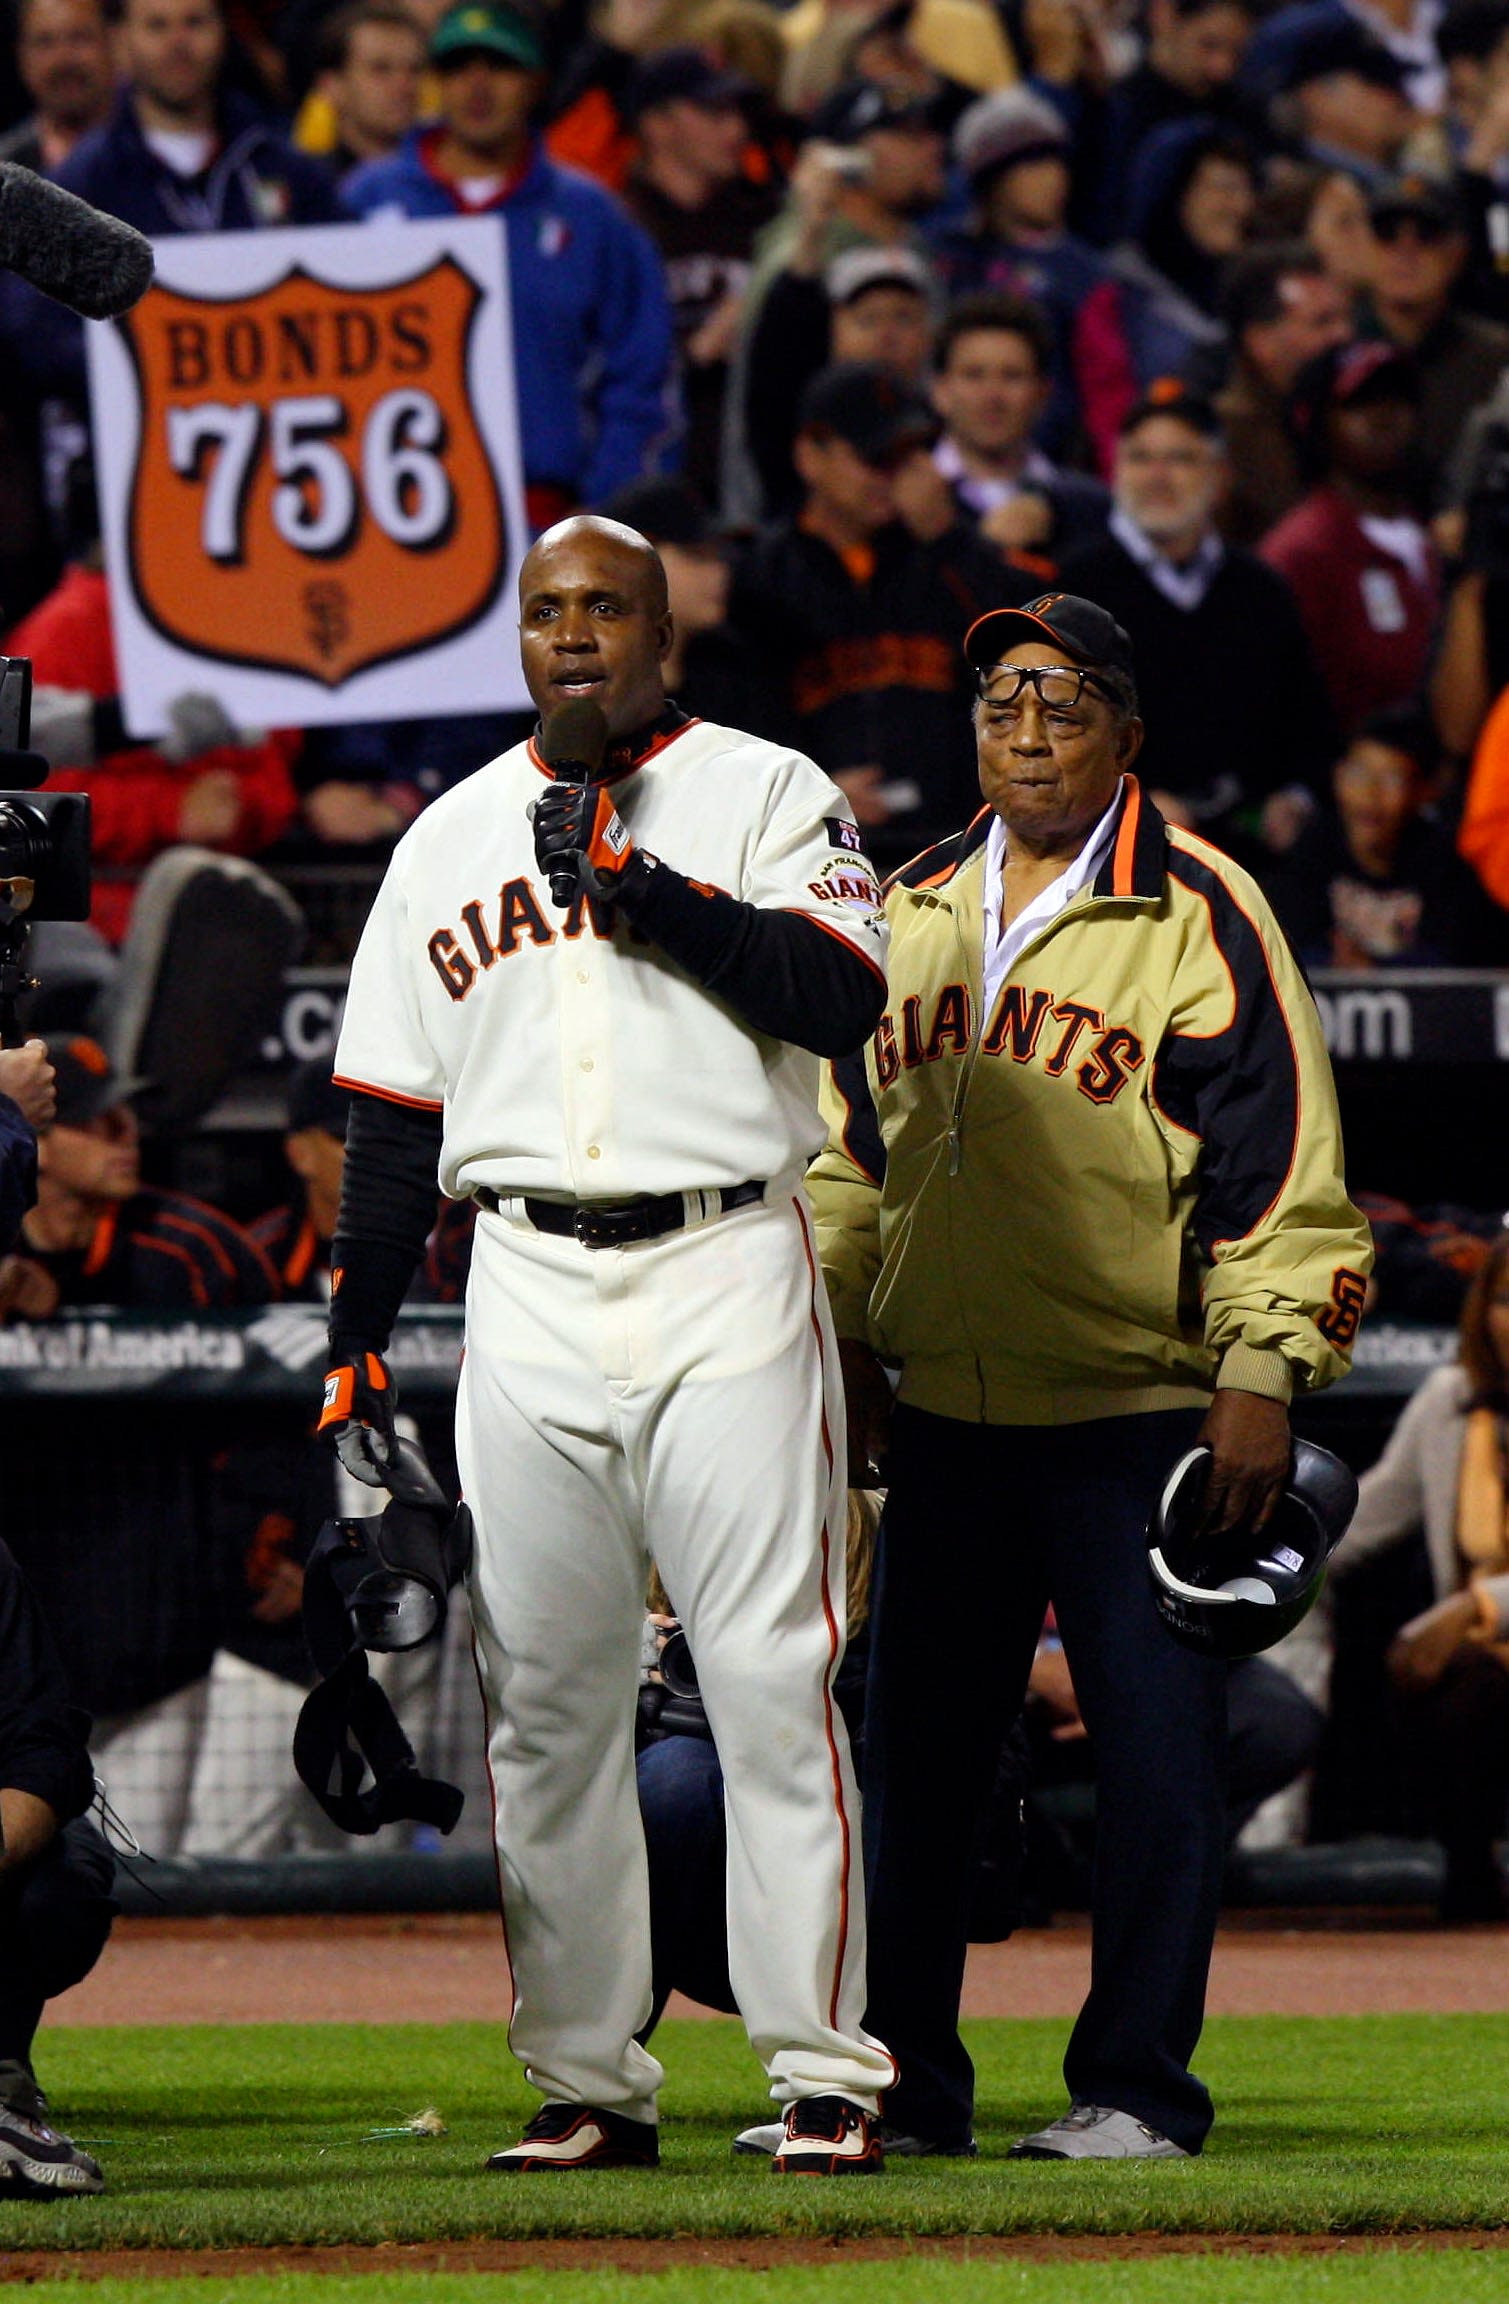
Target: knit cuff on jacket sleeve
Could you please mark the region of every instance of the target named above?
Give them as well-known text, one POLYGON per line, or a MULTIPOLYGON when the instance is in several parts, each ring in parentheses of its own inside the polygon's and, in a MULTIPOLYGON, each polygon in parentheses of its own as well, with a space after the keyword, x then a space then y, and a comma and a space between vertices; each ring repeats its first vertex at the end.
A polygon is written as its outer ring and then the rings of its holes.
POLYGON ((1227 1348, 1216 1378, 1216 1388, 1240 1390, 1288 1404, 1294 1392, 1293 1373, 1285 1356, 1279 1351, 1255 1347, 1239 1341, 1227 1348))

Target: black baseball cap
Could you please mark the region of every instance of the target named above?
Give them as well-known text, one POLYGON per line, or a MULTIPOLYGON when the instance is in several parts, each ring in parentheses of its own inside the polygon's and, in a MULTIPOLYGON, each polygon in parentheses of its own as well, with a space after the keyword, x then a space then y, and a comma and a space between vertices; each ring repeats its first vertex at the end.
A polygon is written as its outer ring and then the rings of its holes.
POLYGON ((992 610, 970 625, 963 642, 965 657, 978 671, 995 665, 1010 648, 1021 643, 1047 641, 1063 650, 1071 663, 1118 674, 1131 686, 1135 681, 1135 666, 1130 636, 1108 611, 1080 595, 1048 591, 1018 608, 992 610))
POLYGON ((56 1122, 66 1127, 82 1127, 107 1110, 127 1102, 147 1084, 143 1079, 119 1076, 102 1046, 90 1036, 76 1034, 48 1040, 48 1054, 56 1076, 56 1122))
POLYGON ((913 443, 919 448, 931 446, 941 432, 941 423, 929 400, 887 370, 864 363, 838 363, 820 372, 805 388, 799 405, 798 430, 803 433, 827 433, 846 441, 866 462, 881 463, 913 443))
POLYGON ((654 545, 667 544, 689 550, 705 549, 719 541, 717 526, 692 488, 681 480, 656 478, 631 482, 596 507, 600 514, 636 531, 654 545))
POLYGON ((1372 85, 1404 93, 1410 69, 1353 17, 1338 14, 1336 18, 1315 10, 1286 45, 1278 63, 1277 93, 1287 92, 1318 79, 1346 73, 1372 85))
POLYGON ((1376 185, 1367 197, 1369 220, 1375 224, 1394 218, 1411 218, 1445 232, 1464 232, 1468 226, 1458 192, 1450 182, 1412 170, 1376 185))
POLYGON ((331 1059, 326 1056, 307 1061, 297 1066, 289 1078, 287 1089, 288 1128, 293 1134, 315 1127, 344 1141, 351 1103, 351 1092, 337 1085, 332 1076, 331 1059))
POLYGON ((1369 400, 1400 399, 1419 401, 1420 375, 1412 359, 1386 339, 1363 339, 1328 348, 1305 365, 1291 388, 1288 411, 1290 420, 1302 436, 1315 431, 1325 410, 1369 400))
POLYGON ((1207 439, 1222 441, 1223 429, 1218 412, 1210 399, 1191 390, 1177 377, 1161 377, 1154 380, 1127 412, 1118 426, 1118 435, 1124 438, 1153 417, 1171 417, 1179 420, 1207 439))
POLYGON ((666 49, 642 62, 633 73, 623 97, 623 116, 632 124, 658 106, 681 100, 713 111, 741 108, 753 93, 752 84, 737 73, 722 68, 696 46, 684 45, 666 49))
POLYGON ((812 121, 812 133, 818 138, 837 145, 854 145, 873 131, 886 128, 936 126, 935 100, 912 91, 863 80, 850 80, 832 92, 819 107, 812 121))

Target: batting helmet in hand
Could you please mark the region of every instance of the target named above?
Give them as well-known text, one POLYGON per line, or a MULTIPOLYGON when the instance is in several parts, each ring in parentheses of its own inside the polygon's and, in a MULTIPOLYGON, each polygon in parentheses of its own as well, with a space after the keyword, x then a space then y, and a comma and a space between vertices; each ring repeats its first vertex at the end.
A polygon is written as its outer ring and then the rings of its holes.
POLYGON ((1327 1561, 1351 1522, 1359 1496, 1355 1476, 1334 1454, 1306 1440, 1297 1438, 1286 1486, 1261 1533, 1242 1525, 1216 1536, 1205 1533, 1202 1524, 1211 1450, 1202 1444, 1189 1451, 1172 1470, 1148 1533, 1148 1558, 1156 1607, 1172 1635, 1188 1648, 1230 1659, 1247 1657, 1272 1647, 1305 1617, 1321 1591, 1327 1561))

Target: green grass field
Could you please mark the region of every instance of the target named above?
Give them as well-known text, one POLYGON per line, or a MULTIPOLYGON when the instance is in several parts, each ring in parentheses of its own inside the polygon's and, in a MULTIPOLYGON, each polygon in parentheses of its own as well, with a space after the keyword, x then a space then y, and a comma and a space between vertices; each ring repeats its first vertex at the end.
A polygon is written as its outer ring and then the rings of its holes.
POLYGON ((49 2283, 39 2291, 44 2304, 311 2304, 425 2304, 1443 2304, 1497 2304, 1506 2291, 1502 2253, 1472 2257, 1459 2250, 1411 2253, 1401 2249, 1345 2259, 1244 2260, 1211 2256, 1132 2263, 1078 2262, 1068 2265, 945 2262, 918 2256, 882 2263, 748 2272, 707 2267, 667 2273, 518 2273, 466 2276, 270 2274, 227 2282, 216 2277, 49 2283))
MULTIPOLYGON (((1229 2019, 1211 2023, 1198 2062, 1220 2106, 1212 2145, 1198 2162, 1090 2167, 1006 2162, 1009 2141, 1059 2108, 1064 2024, 991 2022, 969 2028, 980 2076, 978 2163, 898 2163, 875 2181, 786 2184, 728 2150, 733 2131, 764 2113, 761 2076, 736 2026, 717 2022, 666 2026, 658 2042, 668 2073, 661 2171, 580 2178, 489 2179, 479 2168, 485 2152, 512 2138, 532 2104, 495 2028, 482 2025, 64 2030, 42 2036, 38 2064, 59 2119, 105 2163, 110 2189, 102 2199, 0 2207, 0 2277, 6 2251, 609 2236, 713 2238, 1135 2233, 1360 2234, 1500 2230, 1509 2224, 1509 2017, 1410 2016, 1372 2019, 1229 2019), (368 2138, 432 2105, 449 2130, 438 2140, 368 2138)), ((1509 2296, 1509 2250, 1408 2251, 1367 2256, 1020 2265, 931 2259, 752 2272, 530 2273, 464 2277, 290 2275, 90 2284, 92 2304, 287 2303, 313 2295, 335 2304, 459 2304, 844 2304, 1021 2297, 1024 2304, 1283 2299, 1392 2304, 1509 2296)))

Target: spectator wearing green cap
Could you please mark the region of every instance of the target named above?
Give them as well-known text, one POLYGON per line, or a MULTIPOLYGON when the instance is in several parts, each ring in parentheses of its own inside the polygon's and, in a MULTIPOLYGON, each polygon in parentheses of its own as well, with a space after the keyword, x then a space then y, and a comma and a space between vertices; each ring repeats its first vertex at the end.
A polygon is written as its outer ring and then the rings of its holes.
POLYGON ((540 146, 534 123, 545 85, 545 54, 533 20, 501 0, 465 0, 442 16, 429 45, 439 90, 440 120, 410 136, 395 156, 357 170, 344 188, 352 208, 364 218, 497 214, 506 233, 512 294, 522 453, 531 518, 537 527, 672 461, 681 420, 672 371, 672 326, 661 263, 649 239, 601 187, 552 161, 540 146))

